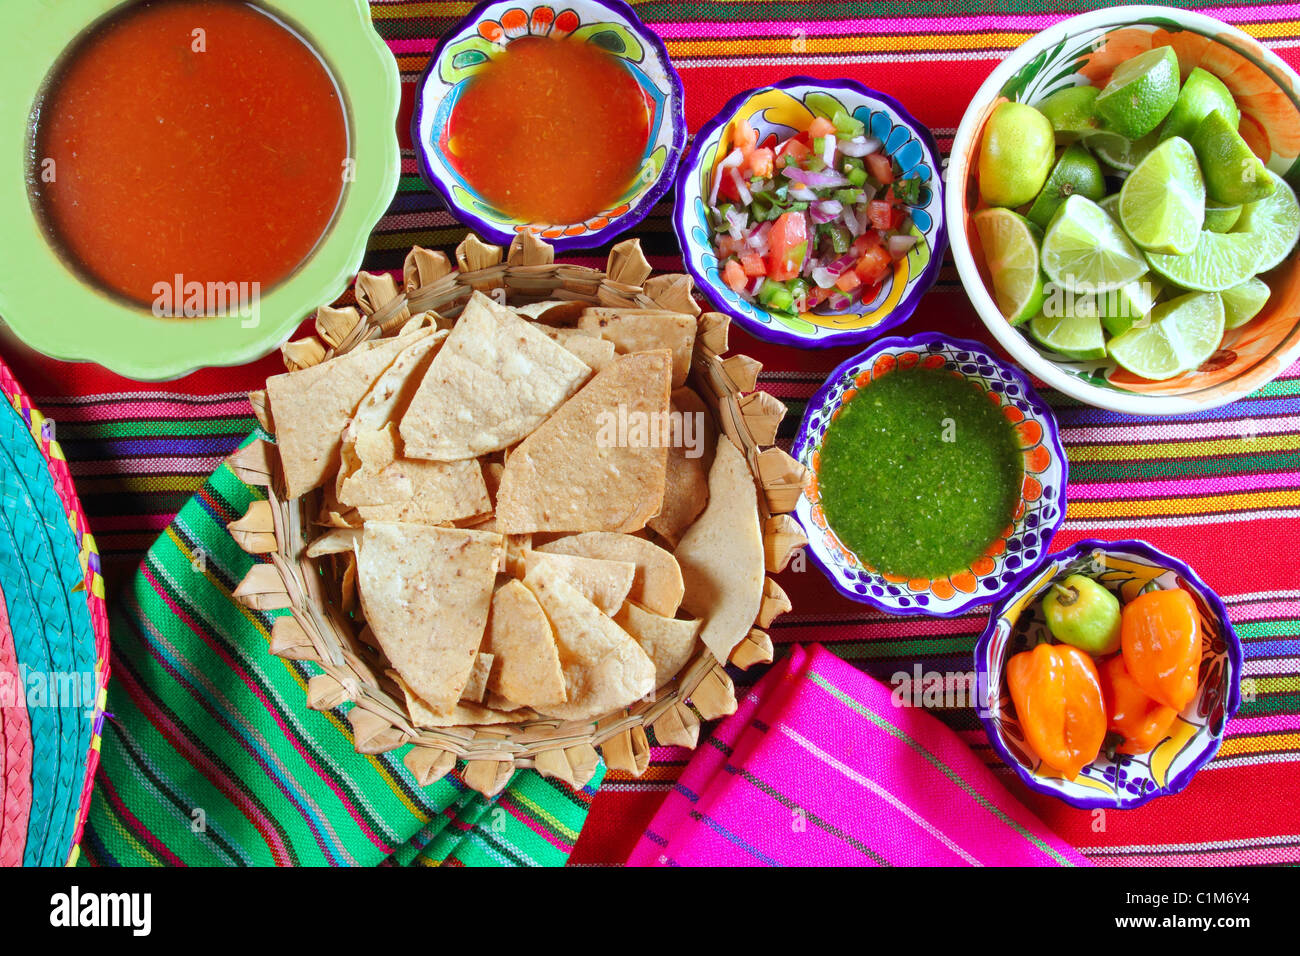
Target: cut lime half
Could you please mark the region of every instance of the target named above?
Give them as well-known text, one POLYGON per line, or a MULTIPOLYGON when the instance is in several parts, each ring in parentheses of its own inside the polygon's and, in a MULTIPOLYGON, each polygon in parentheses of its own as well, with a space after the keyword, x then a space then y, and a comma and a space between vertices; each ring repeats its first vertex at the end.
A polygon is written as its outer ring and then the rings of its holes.
POLYGON ((1119 211, 1121 223, 1132 239, 1145 250, 1164 254, 1187 255, 1197 247, 1204 219, 1206 192, 1195 153, 1188 142, 1178 136, 1164 141, 1147 155, 1126 179, 1120 193, 1119 211))
POLYGON ((1085 136, 1083 143, 1103 162, 1122 173, 1132 171, 1137 165, 1158 143, 1157 134, 1151 134, 1137 141, 1131 141, 1111 131, 1099 131, 1085 136))
POLYGON ((1260 243, 1251 234, 1238 232, 1224 233, 1202 231, 1195 250, 1191 254, 1182 256, 1147 253, 1147 259, 1153 271, 1176 286, 1184 289, 1205 292, 1220 292, 1242 283, 1258 271, 1259 258, 1263 250, 1260 243))
POLYGON ((1212 111, 1219 110, 1235 128, 1239 120, 1239 110, 1231 93, 1219 78, 1201 67, 1196 67, 1189 74, 1183 85, 1173 108, 1159 130, 1161 140, 1176 136, 1187 139, 1194 133, 1201 120, 1212 111))
POLYGON ((1085 361, 1103 359, 1107 353, 1105 337, 1100 319, 1094 311, 1065 309, 1062 314, 1048 315, 1045 311, 1034 317, 1029 324, 1029 329, 1034 339, 1043 346, 1070 360, 1085 361))
POLYGON ((1169 113, 1177 101, 1180 83, 1178 56, 1170 46, 1152 48, 1121 63, 1113 72, 1110 80, 1098 95, 1095 106, 1098 115, 1109 129, 1130 140, 1137 140, 1156 129, 1169 113))
POLYGON ((1094 202, 1082 196, 1072 195, 1064 201, 1046 232, 1042 250, 1042 263, 1047 276, 1055 283, 1072 292, 1103 292, 1118 288, 1138 278, 1148 270, 1143 257, 1116 221, 1094 202))
POLYGON ((1247 323, 1259 313, 1267 302, 1271 291, 1269 286, 1260 278, 1252 278, 1221 293, 1225 314, 1225 329, 1237 328, 1247 323))
POLYGON ((1040 231, 1022 216, 1008 209, 994 207, 975 212, 973 218, 994 289, 994 297, 1003 316, 1013 326, 1022 323, 1037 313, 1042 305, 1044 293, 1039 250, 1040 231))
POLYGON ((1259 201, 1273 192, 1274 184, 1265 167, 1230 121, 1221 112, 1215 111, 1204 117, 1189 140, 1195 151, 1205 180, 1207 195, 1217 202, 1225 204, 1244 204, 1259 201))
POLYGON ((1219 204, 1207 198, 1205 209, 1204 228, 1210 231, 1223 233, 1233 230, 1240 218, 1244 207, 1239 204, 1219 204))
POLYGON ((1123 334, 1111 339, 1109 346, 1110 355, 1122 368, 1139 377, 1151 380, 1164 380, 1199 367, 1218 349, 1224 330, 1224 309, 1222 300, 1218 294, 1191 293, 1157 305, 1148 317, 1123 334))
POLYGON ((1250 235, 1260 246, 1260 261, 1255 265, 1258 272, 1268 271, 1281 263, 1291 252, 1300 236, 1300 204, 1290 186, 1279 176, 1270 170, 1265 173, 1275 182, 1275 188, 1272 194, 1261 200, 1244 206, 1235 227, 1235 232, 1250 235))

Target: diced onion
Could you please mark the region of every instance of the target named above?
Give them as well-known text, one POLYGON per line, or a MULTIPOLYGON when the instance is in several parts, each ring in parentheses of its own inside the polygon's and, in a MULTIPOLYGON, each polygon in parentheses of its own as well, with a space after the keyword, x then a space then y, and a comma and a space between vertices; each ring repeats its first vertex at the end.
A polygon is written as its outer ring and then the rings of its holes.
POLYGON ((890 255, 894 260, 900 259, 907 255, 910 250, 914 247, 917 241, 917 237, 910 235, 895 235, 889 237, 887 241, 887 248, 890 255))
POLYGON ((739 201, 745 206, 749 206, 752 202, 752 195, 736 168, 731 168, 727 171, 731 177, 739 195, 739 201))
POLYGON ((849 185, 847 178, 842 175, 832 171, 814 172, 807 171, 794 166, 786 166, 782 171, 785 176, 799 184, 813 189, 826 188, 838 188, 849 185))
POLYGON ((839 144, 839 150, 843 155, 855 158, 861 158, 879 151, 882 145, 879 139, 863 135, 839 144))
POLYGON ((717 199, 722 177, 729 170, 739 166, 743 160, 743 152, 737 147, 719 163, 715 171, 714 180, 710 194, 709 205, 716 207, 717 199))
POLYGON ((812 219, 815 223, 822 224, 834 221, 843 211, 843 204, 836 200, 818 200, 812 204, 809 211, 812 219))

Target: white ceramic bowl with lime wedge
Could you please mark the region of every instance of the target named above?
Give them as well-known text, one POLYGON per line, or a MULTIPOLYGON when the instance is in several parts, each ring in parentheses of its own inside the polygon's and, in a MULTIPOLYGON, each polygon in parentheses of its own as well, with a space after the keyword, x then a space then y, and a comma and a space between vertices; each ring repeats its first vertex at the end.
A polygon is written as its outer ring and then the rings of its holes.
MULTIPOLYGON (((986 123, 998 103, 1011 100, 1037 106, 1055 93, 1088 85, 1103 89, 1121 64, 1138 62, 1119 73, 1121 85, 1153 63, 1158 70, 1137 79, 1159 93, 1159 47, 1173 48, 1182 84, 1197 67, 1220 79, 1240 109, 1240 134, 1272 175, 1300 184, 1300 76, 1252 37, 1209 16, 1164 6, 1126 6, 1104 9, 1067 19, 1039 33, 1006 58, 977 91, 956 133, 947 172, 946 209, 954 259, 966 291, 984 323, 1018 363, 1046 384, 1088 404, 1130 414, 1169 415, 1205 410, 1243 398, 1273 380, 1300 357, 1300 269, 1286 236, 1300 227, 1300 209, 1289 202, 1261 203, 1237 219, 1206 194, 1194 171, 1177 178, 1190 150, 1168 147, 1147 166, 1149 181, 1169 175, 1169 191, 1137 180, 1125 199, 1113 194, 1097 201, 1073 196, 1045 228, 1000 213, 989 216, 978 189, 978 155, 986 123), (1056 280, 1080 274, 1098 284, 1096 303, 1160 303, 1134 328, 1101 309, 1104 332, 1056 318, 1054 297, 1075 295, 1056 280), (1024 250, 1002 246, 986 257, 980 236, 997 243, 1037 242, 1046 289, 1036 288, 1024 250), (1129 214, 1129 232, 1104 228, 1105 219, 1129 214), (1182 255, 1199 227, 1206 227, 1194 255, 1182 255), (1180 204, 1197 212, 1190 228, 1180 204), (1242 281, 1225 293, 1219 289, 1229 279, 1242 281)), ((1085 132, 1080 139, 1102 163, 1132 176, 1161 141, 1159 128, 1132 143, 1104 128, 1085 132)), ((1093 111, 1115 117, 1115 95, 1105 110, 1095 108, 1097 98, 1066 96, 1058 113, 1064 120, 1093 111)), ((1219 84, 1198 75, 1197 94, 1212 95, 1219 84)), ((1140 131, 1147 124, 1138 116, 1120 124, 1140 131)), ((1177 107, 1168 122, 1187 124, 1177 107)), ((1152 96, 1134 94, 1129 101, 1146 104, 1152 96)))

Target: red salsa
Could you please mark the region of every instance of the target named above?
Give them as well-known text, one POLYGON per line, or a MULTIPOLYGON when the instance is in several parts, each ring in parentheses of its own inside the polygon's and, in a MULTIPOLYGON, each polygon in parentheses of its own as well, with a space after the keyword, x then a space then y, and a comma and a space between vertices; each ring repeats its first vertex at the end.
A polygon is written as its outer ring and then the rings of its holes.
POLYGON ((634 77, 611 53, 579 40, 529 37, 516 40, 471 78, 452 112, 444 146, 453 166, 490 203, 507 214, 531 223, 561 225, 581 222, 615 206, 638 174, 649 131, 649 112, 645 97, 634 77))
POLYGON ((155 300, 155 284, 175 281, 259 283, 263 291, 288 276, 310 253, 332 221, 345 181, 349 134, 340 95, 328 68, 300 36, 253 5, 233 0, 146 0, 106 19, 71 49, 53 75, 38 106, 31 176, 34 199, 55 241, 94 283, 130 300, 146 305, 155 300))

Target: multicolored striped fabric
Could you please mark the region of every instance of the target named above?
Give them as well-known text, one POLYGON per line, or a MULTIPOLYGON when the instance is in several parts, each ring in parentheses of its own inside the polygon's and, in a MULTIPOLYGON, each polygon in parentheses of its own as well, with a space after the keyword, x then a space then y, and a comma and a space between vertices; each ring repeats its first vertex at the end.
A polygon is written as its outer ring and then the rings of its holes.
POLYGON ((242 515, 257 495, 223 464, 165 528, 117 603, 113 627, 115 668, 103 745, 103 766, 83 841, 83 862, 93 865, 347 865, 473 863, 553 865, 565 862, 600 776, 582 793, 522 771, 498 798, 486 800, 451 775, 428 787, 419 787, 401 760, 407 747, 373 757, 354 752, 343 708, 319 713, 305 708, 306 686, 315 665, 275 658, 266 650, 273 619, 284 612, 255 612, 234 601, 232 591, 254 562, 228 535, 225 524, 242 515))
POLYGON ((739 703, 737 711, 713 729, 659 809, 627 862, 631 865, 773 866, 1079 866, 1087 862, 1036 819, 950 730, 920 707, 899 707, 889 689, 820 646, 795 646, 739 703))
MULTIPOLYGON (((1101 412, 1048 393, 1061 419, 1072 467, 1069 512, 1057 546, 1086 537, 1142 537, 1189 562, 1225 597, 1246 648, 1247 697, 1217 759, 1202 770, 1184 793, 1106 819, 1102 831, 1091 816, 1026 792, 990 750, 972 710, 954 707, 936 712, 1052 829, 1096 864, 1300 862, 1300 812, 1293 785, 1300 744, 1300 364, 1255 397, 1197 418, 1142 420, 1101 412)), ((632 0, 640 16, 663 37, 685 83, 688 128, 695 131, 737 92, 793 74, 850 77, 895 96, 932 129, 946 151, 970 96, 1002 57, 1031 33, 1069 14, 1108 5, 1104 0, 989 0, 844 3, 744 0, 705 3, 632 0)), ((120 589, 144 550, 216 465, 254 427, 241 394, 280 368, 275 358, 232 370, 211 370, 160 386, 141 386, 87 366, 71 366, 14 355, 12 360, 57 426, 102 552, 108 581, 120 589)), ((892 620, 840 599, 815 570, 789 570, 780 579, 796 606, 772 631, 777 644, 821 642, 832 652, 886 682, 897 671, 966 671, 983 614, 943 620, 892 620)), ((649 771, 638 780, 612 772, 595 799, 570 864, 622 863, 691 757, 677 748, 654 747, 649 771)), ((411 243, 448 249, 465 235, 418 177, 413 151, 405 145, 400 191, 370 240, 367 269, 397 269, 411 243)), ((404 80, 404 128, 416 80, 438 38, 472 4, 373 0, 376 27, 396 54, 404 80)), ((849 351, 802 352, 766 346, 734 331, 733 347, 764 361, 761 385, 791 406, 781 439, 789 441, 807 398, 849 351)), ((1300 6, 1295 3, 1186 3, 1240 26, 1300 68, 1300 6)), ((990 342, 948 263, 937 286, 898 335, 933 329, 990 342)), ((681 268, 665 202, 636 230, 655 269, 674 271, 681 268)), ((568 259, 598 266, 606 249, 568 259)), ((742 693, 760 675, 737 674, 742 693)))

